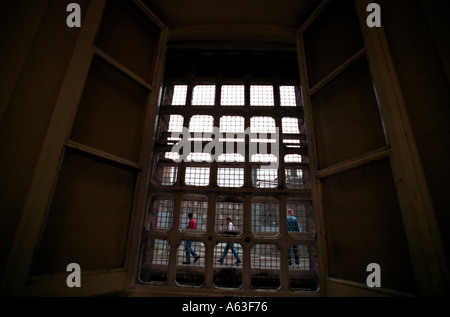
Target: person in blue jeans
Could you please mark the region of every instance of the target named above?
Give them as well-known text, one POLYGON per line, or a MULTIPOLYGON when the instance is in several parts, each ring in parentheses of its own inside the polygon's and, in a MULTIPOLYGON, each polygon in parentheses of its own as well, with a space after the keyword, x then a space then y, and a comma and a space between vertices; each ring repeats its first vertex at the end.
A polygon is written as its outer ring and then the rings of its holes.
MULTIPOLYGON (((234 246, 234 243, 227 243, 224 249, 220 259, 219 258, 218 262, 223 263, 226 256, 230 248, 234 255, 237 261, 236 260, 235 264, 238 264, 242 262, 234 246)), ((235 230, 230 217, 228 217, 226 218, 227 226, 227 231, 231 232, 235 230)))
MULTIPOLYGON (((191 253, 194 257, 194 263, 198 261, 200 257, 193 249, 192 246, 192 241, 185 241, 185 245, 186 261, 182 263, 185 264, 191 264, 191 253)), ((188 216, 189 222, 186 228, 187 229, 197 230, 197 223, 195 219, 193 218, 193 214, 189 212, 188 216)))
MULTIPOLYGON (((297 219, 293 214, 293 210, 288 208, 287 213, 287 231, 290 232, 301 232, 300 227, 297 219)), ((289 248, 288 255, 289 261, 289 265, 292 265, 292 250, 294 254, 295 264, 299 266, 299 256, 298 247, 297 245, 293 245, 289 248)))

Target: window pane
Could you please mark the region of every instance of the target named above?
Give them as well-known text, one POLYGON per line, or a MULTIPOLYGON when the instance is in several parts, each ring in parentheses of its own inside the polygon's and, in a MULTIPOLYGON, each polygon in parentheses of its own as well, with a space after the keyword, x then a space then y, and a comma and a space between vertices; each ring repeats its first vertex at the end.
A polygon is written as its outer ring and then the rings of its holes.
POLYGON ((299 127, 299 123, 298 118, 289 117, 286 117, 282 118, 282 133, 287 134, 299 134, 300 132, 299 127))
POLYGON ((238 116, 224 116, 220 118, 220 132, 225 133, 244 133, 245 131, 244 117, 238 116))
POLYGON ((169 229, 172 227, 173 213, 174 202, 173 199, 155 199, 152 204, 150 209, 147 214, 145 226, 147 230, 160 229, 169 229))
POLYGON ((309 248, 307 245, 303 245, 293 244, 292 246, 291 244, 289 251, 288 250, 289 268, 291 270, 307 270, 311 269, 311 265, 309 252, 309 248))
POLYGON ((192 105, 214 105, 215 103, 215 85, 196 85, 193 90, 192 105))
POLYGON ((186 104, 187 90, 188 86, 186 85, 175 85, 173 91, 172 105, 184 105, 186 104))
POLYGON ((182 132, 184 119, 183 116, 179 115, 170 115, 168 130, 168 132, 182 132))
POLYGON ((170 246, 167 240, 154 239, 153 248, 152 260, 151 263, 154 264, 168 264, 170 246))
POLYGON ((207 217, 208 203, 207 197, 202 195, 184 195, 181 204, 180 225, 180 229, 185 230, 189 234, 194 234, 198 231, 202 231, 206 230, 207 217), (190 220, 188 216, 191 214, 196 223, 196 229, 188 228, 190 220))
POLYGON ((233 226, 236 233, 243 231, 243 218, 244 206, 242 201, 240 197, 230 196, 219 196, 216 202, 215 219, 215 229, 217 233, 222 234, 228 234, 228 227, 227 218, 230 217, 233 226))
POLYGON ((273 118, 269 117, 252 117, 250 121, 250 132, 253 133, 274 133, 276 132, 276 128, 275 121, 273 118))
POLYGON ((256 235, 274 235, 279 232, 279 212, 278 201, 274 200, 268 200, 267 199, 260 201, 253 201, 251 204, 251 226, 252 232, 256 235))
POLYGON ((283 106, 288 106, 293 107, 297 106, 295 88, 295 86, 280 86, 280 105, 283 106))
MULTIPOLYGON (((305 233, 314 232, 314 221, 312 211, 312 207, 311 203, 307 201, 303 201, 289 200, 286 205, 286 209, 292 209, 292 216, 297 220, 299 232, 305 233)), ((288 221, 288 231, 290 235, 295 235, 295 223, 290 225, 288 221)))
POLYGON ((213 262, 214 268, 214 274, 213 281, 216 286, 221 287, 234 288, 238 288, 242 283, 242 275, 241 264, 243 256, 243 249, 241 244, 237 243, 232 243, 220 242, 215 245, 214 250, 213 262))
POLYGON ((215 246, 214 253, 214 266, 221 267, 237 267, 242 261, 243 251, 241 245, 236 243, 219 243, 215 246))
POLYGON ((191 119, 189 125, 189 131, 192 132, 213 132, 213 117, 208 115, 194 115, 191 119))
POLYGON ((205 247, 203 243, 199 241, 183 240, 178 247, 177 252, 177 262, 176 281, 181 284, 192 286, 201 286, 204 282, 205 276, 205 247), (186 266, 189 267, 196 268, 194 269, 190 269, 188 275, 186 272, 186 266), (197 257, 199 258, 194 264, 194 262, 197 257), (189 261, 191 263, 188 265, 189 261))
POLYGON ((143 245, 142 264, 140 275, 140 279, 144 282, 165 282, 167 278, 167 266, 169 261, 170 247, 170 243, 166 240, 149 238, 143 245))
POLYGON ((284 161, 287 163, 298 163, 302 162, 302 156, 298 154, 289 154, 285 155, 284 161))
POLYGON ((303 173, 303 170, 294 168, 287 168, 289 169, 285 169, 285 175, 286 187, 292 189, 298 189, 303 188, 305 184, 304 183, 305 181, 303 173))
POLYGON ((244 182, 244 169, 242 168, 218 168, 218 178, 217 182, 219 187, 239 187, 243 186, 244 182))
POLYGON ((178 167, 170 166, 164 166, 163 168, 161 182, 162 185, 171 185, 175 184, 177 177, 177 175, 178 167))
POLYGON ((252 171, 252 183, 253 187, 258 188, 276 188, 278 184, 277 171, 277 169, 261 168, 253 168, 252 171))
POLYGON ((225 85, 221 87, 221 105, 226 106, 243 106, 245 103, 245 89, 244 91, 245 86, 243 85, 225 85))
POLYGON ((210 168, 208 167, 186 167, 185 182, 186 185, 199 186, 207 186, 209 183, 209 174, 210 168))
POLYGON ((253 106, 274 106, 274 101, 273 86, 267 85, 254 85, 250 86, 250 105, 253 106))
POLYGON ((251 278, 251 283, 254 288, 259 289, 277 289, 280 284, 280 251, 275 244, 255 244, 251 250, 251 267, 252 271, 251 278))

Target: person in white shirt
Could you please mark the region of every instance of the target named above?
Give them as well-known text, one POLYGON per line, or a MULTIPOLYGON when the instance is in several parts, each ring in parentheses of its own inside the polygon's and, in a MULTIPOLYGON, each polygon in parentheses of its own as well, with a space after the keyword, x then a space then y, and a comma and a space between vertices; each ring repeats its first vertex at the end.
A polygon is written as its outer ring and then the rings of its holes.
MULTIPOLYGON (((227 243, 224 249, 220 259, 219 258, 218 262, 223 263, 224 260, 230 248, 234 255, 237 261, 236 260, 235 264, 238 264, 242 262, 234 246, 234 243, 227 243)), ((227 231, 231 232, 234 231, 235 231, 235 229, 230 217, 228 217, 226 218, 227 226, 227 231)))

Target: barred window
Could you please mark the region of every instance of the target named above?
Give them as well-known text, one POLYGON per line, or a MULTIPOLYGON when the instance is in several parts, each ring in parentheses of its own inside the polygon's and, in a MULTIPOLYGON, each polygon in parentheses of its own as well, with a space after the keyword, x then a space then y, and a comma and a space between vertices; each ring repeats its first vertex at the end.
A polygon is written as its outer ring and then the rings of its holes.
POLYGON ((223 85, 221 88, 221 105, 224 106, 244 106, 245 102, 245 86, 243 85, 223 85))
MULTIPOLYGON (((193 56, 191 65, 186 65, 192 72, 183 80, 183 76, 166 77, 157 124, 157 137, 152 153, 153 164, 145 222, 138 282, 142 284, 205 288, 213 292, 217 289, 253 290, 289 292, 302 291, 316 292, 318 286, 317 281, 314 216, 311 201, 311 185, 309 181, 308 155, 298 78, 285 78, 275 72, 269 77, 250 76, 257 68, 253 63, 260 59, 245 59, 250 61, 243 77, 228 78, 224 75, 219 52, 210 52, 193 56), (196 68, 203 55, 210 60, 218 57, 216 75, 212 76, 214 68, 196 68)), ((242 52, 242 56, 260 53, 242 52)), ((169 53, 168 64, 172 60, 169 53)))
POLYGON ((194 87, 193 92, 192 105, 204 105, 209 106, 214 105, 215 101, 215 85, 199 85, 194 87))

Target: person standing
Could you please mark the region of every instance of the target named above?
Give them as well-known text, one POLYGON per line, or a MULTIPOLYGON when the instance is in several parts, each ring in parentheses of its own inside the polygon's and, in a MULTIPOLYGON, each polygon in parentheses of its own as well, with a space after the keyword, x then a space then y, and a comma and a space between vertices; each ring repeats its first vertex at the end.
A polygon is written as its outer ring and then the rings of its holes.
MULTIPOLYGON (((293 214, 293 210, 288 208, 287 213, 287 231, 290 232, 301 232, 300 227, 297 219, 293 214)), ((288 255, 289 261, 289 265, 292 265, 292 250, 293 250, 295 262, 296 265, 299 265, 299 258, 298 245, 293 245, 289 248, 288 255)))
MULTIPOLYGON (((235 264, 238 264, 242 262, 234 246, 234 243, 227 243, 224 249, 220 259, 219 258, 218 262, 223 263, 226 256, 230 248, 234 255, 237 261, 236 260, 235 264)), ((235 231, 233 223, 231 222, 231 218, 229 217, 226 218, 227 226, 227 230, 228 232, 232 232, 235 231)))
MULTIPOLYGON (((198 261, 200 257, 192 248, 192 241, 185 241, 185 245, 186 261, 182 263, 185 264, 191 264, 191 255, 195 256, 194 257, 194 263, 198 261)), ((195 230, 197 229, 197 223, 195 219, 193 218, 193 214, 189 212, 188 217, 189 221, 187 226, 186 229, 190 229, 195 230)))

